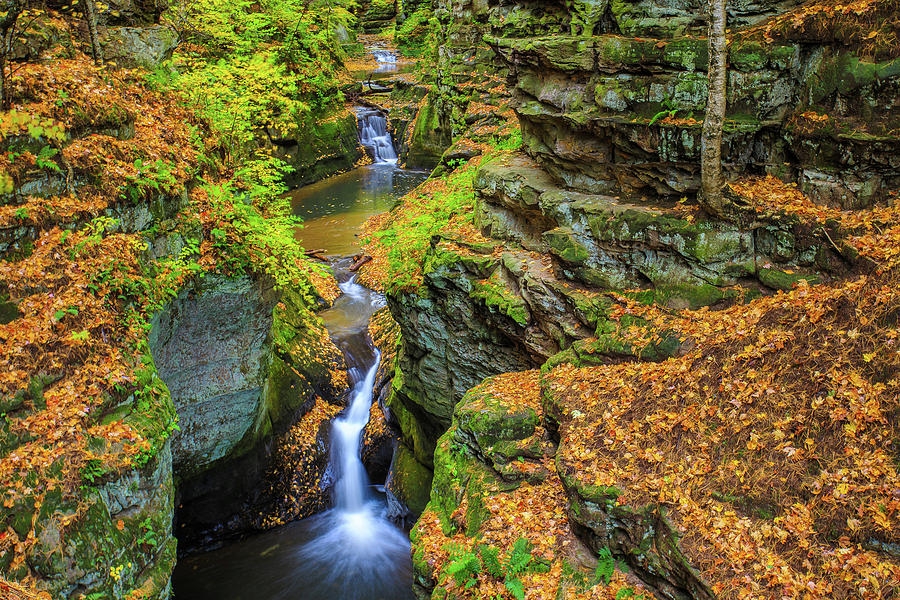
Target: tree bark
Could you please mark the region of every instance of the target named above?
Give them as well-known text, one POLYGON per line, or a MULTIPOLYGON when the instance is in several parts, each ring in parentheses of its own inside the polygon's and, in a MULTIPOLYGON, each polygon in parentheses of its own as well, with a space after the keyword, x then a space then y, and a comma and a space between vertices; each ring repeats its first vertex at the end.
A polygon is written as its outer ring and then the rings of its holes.
POLYGON ((92 52, 95 65, 100 66, 103 58, 102 51, 100 46, 97 28, 97 15, 96 6, 94 0, 85 0, 85 12, 87 19, 92 52))
POLYGON ((7 78, 7 62, 8 56, 11 51, 13 36, 14 38, 15 25, 19 15, 24 8, 24 3, 20 0, 2 0, 0 4, 1 15, 0 20, 0 54, 0 109, 6 109, 9 104, 7 78))
POLYGON ((722 168, 722 135, 727 103, 726 92, 727 63, 726 20, 726 0, 709 0, 709 57, 708 72, 709 92, 706 113, 703 125, 701 145, 701 189, 700 202, 706 211, 716 216, 726 216, 728 205, 728 201, 723 191, 726 184, 722 168))

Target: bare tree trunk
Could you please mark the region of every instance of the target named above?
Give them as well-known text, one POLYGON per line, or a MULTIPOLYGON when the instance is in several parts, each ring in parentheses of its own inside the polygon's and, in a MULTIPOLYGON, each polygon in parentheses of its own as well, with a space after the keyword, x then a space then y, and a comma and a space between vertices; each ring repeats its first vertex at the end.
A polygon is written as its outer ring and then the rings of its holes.
POLYGON ((702 131, 701 150, 701 190, 700 201, 706 211, 717 216, 726 216, 728 201, 723 192, 726 183, 722 168, 722 135, 727 103, 726 92, 727 64, 726 25, 726 0, 709 0, 709 60, 708 71, 709 91, 707 107, 702 131))
POLYGON ((99 41, 97 29, 97 15, 96 6, 94 0, 85 0, 85 13, 87 18, 89 34, 94 62, 97 66, 101 65, 103 56, 99 41))
POLYGON ((9 104, 7 78, 7 59, 12 47, 12 41, 14 36, 15 26, 17 20, 24 7, 22 0, 1 0, 0 5, 2 12, 0 18, 0 60, 0 109, 6 109, 9 104))

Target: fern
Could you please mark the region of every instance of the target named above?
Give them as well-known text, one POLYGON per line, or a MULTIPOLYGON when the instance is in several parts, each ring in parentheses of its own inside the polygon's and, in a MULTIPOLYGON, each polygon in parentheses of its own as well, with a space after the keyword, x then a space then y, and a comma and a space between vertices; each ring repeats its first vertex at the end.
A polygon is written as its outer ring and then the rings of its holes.
POLYGON ((518 600, 525 600, 525 594, 523 585, 520 579, 516 578, 512 578, 510 579, 506 579, 505 584, 506 589, 518 600))
POLYGON ((509 554, 507 561, 507 577, 516 577, 525 571, 532 559, 530 545, 526 538, 520 537, 514 544, 509 554))
POLYGON ((499 549, 485 545, 482 545, 480 549, 480 555, 484 567, 490 575, 498 579, 502 579, 504 576, 504 572, 503 567, 499 559, 499 549))
POLYGON ((609 548, 602 548, 599 552, 599 557, 597 567, 595 573, 595 580, 599 581, 602 579, 606 584, 610 583, 613 574, 615 570, 615 561, 609 548))
POLYGON ((453 577, 458 585, 466 585, 467 589, 472 586, 466 583, 479 574, 482 568, 481 562, 477 555, 468 552, 458 559, 448 564, 445 569, 446 573, 453 577))

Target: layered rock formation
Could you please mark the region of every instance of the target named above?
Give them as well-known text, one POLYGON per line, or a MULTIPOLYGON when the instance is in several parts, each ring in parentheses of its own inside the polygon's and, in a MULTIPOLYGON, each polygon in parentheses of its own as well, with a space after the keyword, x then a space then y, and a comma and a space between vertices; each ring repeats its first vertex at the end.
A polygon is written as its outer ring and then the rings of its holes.
MULTIPOLYGON (((679 331, 646 329, 640 345, 623 337, 618 320, 624 298, 660 305, 669 310, 729 305, 794 287, 802 279, 812 283, 833 280, 858 267, 856 252, 841 242, 835 225, 812 227, 796 216, 756 214, 744 222, 715 221, 689 209, 679 200, 693 197, 698 189, 700 132, 707 93, 703 11, 700 5, 586 2, 499 2, 439 2, 435 10, 443 25, 439 80, 419 106, 432 132, 449 133, 457 143, 442 158, 466 157, 463 114, 479 99, 478 81, 484 70, 507 73, 511 104, 521 125, 524 153, 502 154, 482 163, 475 177, 476 224, 486 239, 477 241, 449 234, 434 237, 424 261, 424 281, 417 289, 391 293, 388 304, 402 331, 402 344, 389 405, 402 431, 403 448, 421 466, 436 468, 431 504, 443 528, 475 535, 458 514, 487 487, 503 492, 516 456, 541 462, 547 456, 522 449, 528 435, 488 428, 482 439, 464 426, 465 419, 483 419, 483 402, 465 403, 466 392, 488 376, 542 366, 603 364, 680 356, 692 351, 679 331), (465 488, 468 476, 481 486, 470 494, 465 488), (454 430, 438 441, 454 419, 454 430)), ((725 133, 725 168, 731 177, 770 174, 794 183, 822 206, 856 210, 881 202, 898 186, 897 88, 900 74, 892 57, 868 58, 822 39, 767 41, 756 27, 796 5, 763 3, 733 6, 729 23, 749 33, 736 36, 729 49, 729 102, 725 133)), ((623 534, 637 540, 649 529, 660 532, 651 544, 658 552, 641 564, 643 580, 654 592, 669 597, 711 597, 712 592, 677 552, 676 536, 663 521, 623 534)), ((618 520, 614 510, 599 515, 595 500, 562 481, 570 496, 570 518, 604 537, 603 520, 618 520)), ((417 562, 422 584, 430 593, 434 572, 417 562)), ((427 554, 433 539, 416 547, 427 554)), ((632 552, 628 541, 615 552, 632 552)), ((630 326, 648 327, 640 318, 630 326)))

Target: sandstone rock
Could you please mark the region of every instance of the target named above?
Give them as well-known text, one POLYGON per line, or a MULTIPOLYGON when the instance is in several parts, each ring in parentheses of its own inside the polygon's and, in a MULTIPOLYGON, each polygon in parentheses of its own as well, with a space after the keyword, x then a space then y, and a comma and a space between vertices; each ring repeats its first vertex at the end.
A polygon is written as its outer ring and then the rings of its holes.
POLYGON ((99 29, 105 61, 111 61, 122 67, 143 67, 151 71, 170 58, 178 42, 178 35, 173 28, 167 25, 154 25, 143 27, 132 27, 124 26, 120 27, 108 26, 99 29))

